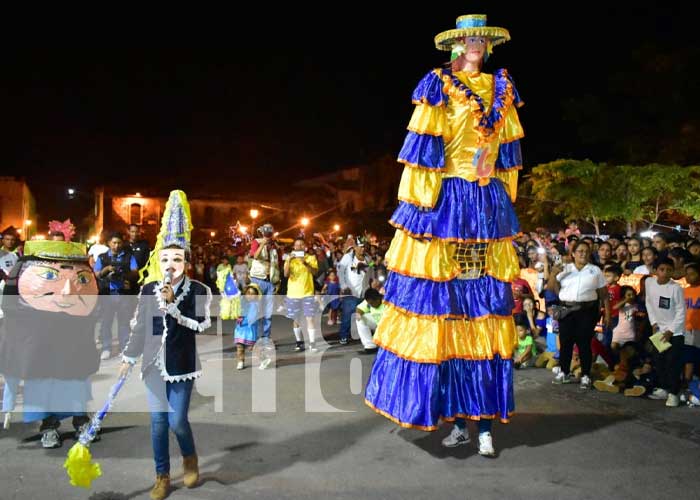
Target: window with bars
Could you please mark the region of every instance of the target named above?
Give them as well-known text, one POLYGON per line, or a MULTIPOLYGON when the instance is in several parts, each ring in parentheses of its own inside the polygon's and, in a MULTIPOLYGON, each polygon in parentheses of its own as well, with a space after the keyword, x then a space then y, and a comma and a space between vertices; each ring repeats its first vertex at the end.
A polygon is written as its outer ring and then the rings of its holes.
POLYGON ((485 275, 486 267, 486 258, 488 243, 457 243, 453 257, 460 266, 461 272, 457 279, 477 279, 485 275))

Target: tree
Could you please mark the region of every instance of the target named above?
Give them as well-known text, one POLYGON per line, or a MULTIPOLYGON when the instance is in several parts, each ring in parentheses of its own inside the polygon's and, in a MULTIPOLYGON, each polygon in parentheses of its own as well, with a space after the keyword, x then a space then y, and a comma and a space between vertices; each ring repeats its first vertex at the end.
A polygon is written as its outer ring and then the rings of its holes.
POLYGON ((588 160, 561 159, 534 167, 526 180, 533 199, 528 212, 534 219, 541 220, 551 211, 570 220, 577 219, 589 222, 594 226, 596 234, 600 234, 600 223, 605 220, 611 220, 619 209, 619 203, 614 192, 614 185, 611 181, 611 170, 607 165, 595 163, 588 160))

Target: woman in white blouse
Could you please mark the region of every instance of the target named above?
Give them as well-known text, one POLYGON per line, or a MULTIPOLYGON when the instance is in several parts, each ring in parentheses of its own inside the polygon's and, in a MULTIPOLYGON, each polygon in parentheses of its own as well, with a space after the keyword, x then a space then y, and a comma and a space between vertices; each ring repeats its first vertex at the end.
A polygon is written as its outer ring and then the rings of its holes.
POLYGON ((560 364, 562 369, 553 382, 557 384, 567 384, 573 381, 570 370, 574 344, 578 346, 582 372, 580 383, 581 389, 589 389, 591 385, 590 372, 592 362, 591 343, 595 326, 600 316, 600 304, 604 304, 606 329, 610 324, 611 311, 605 279, 600 268, 590 263, 591 249, 585 241, 579 241, 572 248, 573 263, 567 263, 562 267, 557 265, 551 270, 548 288, 558 293, 560 301, 564 307, 564 317, 559 319, 560 350, 560 364))

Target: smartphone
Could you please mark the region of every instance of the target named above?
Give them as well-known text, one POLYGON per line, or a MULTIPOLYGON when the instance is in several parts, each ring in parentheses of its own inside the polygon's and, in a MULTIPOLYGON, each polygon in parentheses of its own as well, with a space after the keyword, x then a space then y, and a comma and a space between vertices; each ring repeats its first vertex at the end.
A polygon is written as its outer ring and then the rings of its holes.
POLYGON ((305 256, 305 252, 302 250, 298 250, 300 251, 293 251, 291 252, 293 257, 303 258, 305 256))

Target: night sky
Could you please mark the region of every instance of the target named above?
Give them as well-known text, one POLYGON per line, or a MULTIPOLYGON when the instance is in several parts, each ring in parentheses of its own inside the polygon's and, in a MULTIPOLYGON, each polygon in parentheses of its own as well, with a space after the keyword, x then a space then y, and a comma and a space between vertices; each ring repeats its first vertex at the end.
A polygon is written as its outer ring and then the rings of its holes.
POLYGON ((229 17, 226 30, 212 30, 217 39, 203 38, 213 48, 125 49, 57 48, 6 51, 2 89, 5 94, 2 124, 3 174, 26 176, 37 196, 63 185, 75 185, 84 190, 104 181, 144 189, 146 185, 211 187, 212 192, 278 191, 292 180, 371 160, 381 154, 397 155, 412 109, 410 98, 414 86, 427 71, 447 61, 449 54, 434 49, 433 36, 454 26, 456 16, 469 13, 488 13, 489 24, 510 29, 512 41, 496 48, 484 71, 508 67, 525 102, 520 114, 527 136, 522 142, 526 167, 563 157, 642 163, 659 160, 698 164, 698 51, 693 17, 669 1, 657 6, 620 2, 616 8, 588 3, 552 8, 525 1, 518 8, 497 8, 495 2, 464 2, 464 12, 458 2, 418 13, 392 8, 385 14, 341 4, 337 16, 324 11, 325 22, 274 12, 229 17))

